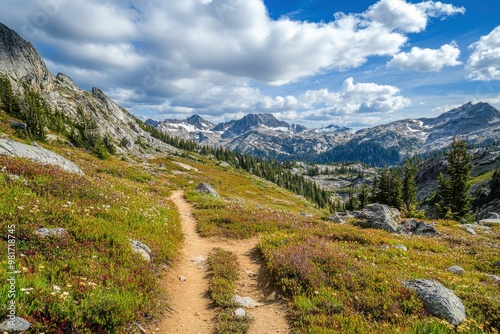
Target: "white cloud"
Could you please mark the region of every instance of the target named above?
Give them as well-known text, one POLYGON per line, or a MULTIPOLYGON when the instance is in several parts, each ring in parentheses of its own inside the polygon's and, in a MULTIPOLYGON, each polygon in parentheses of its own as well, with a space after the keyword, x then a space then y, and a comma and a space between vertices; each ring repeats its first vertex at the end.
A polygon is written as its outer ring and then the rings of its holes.
MULTIPOLYGON (((44 53, 52 70, 64 72, 85 88, 98 86, 132 111, 143 112, 150 110, 157 114, 195 112, 221 118, 227 112, 232 119, 236 113, 265 111, 281 113, 298 119, 372 112, 392 112, 408 106, 410 102, 396 87, 371 83, 357 83, 350 77, 339 90, 319 89, 278 96, 264 95, 259 88, 263 85, 286 85, 317 74, 358 68, 375 56, 394 57, 393 61, 403 56, 401 49, 408 41, 407 33, 423 31, 426 27, 430 17, 445 17, 464 12, 463 8, 432 1, 414 4, 401 0, 380 0, 363 13, 353 14, 336 13, 332 22, 318 23, 294 20, 285 16, 277 20, 270 18, 263 0, 140 0, 133 1, 109 0, 98 1, 70 0, 31 1, 3 0, 0 19, 37 45, 48 46, 49 51, 44 53)), ((442 67, 454 64, 452 55, 446 54, 448 60, 442 67)), ((425 66, 425 59, 419 59, 413 66, 425 66)), ((412 50, 407 57, 414 59, 417 52, 412 50)), ((429 51, 443 52, 443 48, 429 51)), ((431 68, 439 67, 434 61, 431 68)))
POLYGON ((452 15, 465 13, 465 8, 461 7, 456 7, 449 4, 444 4, 440 2, 428 1, 416 4, 408 3, 404 0, 381 0, 370 7, 363 15, 367 18, 381 24, 389 29, 396 29, 401 31, 414 33, 423 31, 427 25, 429 17, 443 17, 452 15))
POLYGON ((500 80, 500 26, 498 26, 487 35, 480 38, 478 42, 474 43, 469 47, 472 51, 467 63, 466 68, 468 72, 468 78, 474 80, 488 81, 493 80, 500 80))
POLYGON ((389 67, 396 67, 401 69, 425 71, 439 71, 446 66, 457 66, 463 64, 457 59, 460 55, 460 49, 453 43, 451 44, 445 44, 438 49, 434 49, 413 47, 410 52, 403 52, 396 54, 393 58, 387 65, 389 67))

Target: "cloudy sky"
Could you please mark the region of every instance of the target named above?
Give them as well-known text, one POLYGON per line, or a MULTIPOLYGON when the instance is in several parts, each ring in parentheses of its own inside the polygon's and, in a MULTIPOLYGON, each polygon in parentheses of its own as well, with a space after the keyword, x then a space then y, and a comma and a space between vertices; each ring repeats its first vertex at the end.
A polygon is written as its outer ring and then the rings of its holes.
POLYGON ((84 89, 99 88, 120 104, 142 119, 185 118, 196 113, 214 122, 238 118, 248 113, 272 113, 281 120, 313 127, 335 124, 359 128, 389 122, 397 119, 435 116, 455 106, 471 101, 487 101, 500 108, 500 0, 449 0, 445 2, 405 0, 263 0, 1 0, 0 20, 33 43, 54 73, 64 72, 84 89))

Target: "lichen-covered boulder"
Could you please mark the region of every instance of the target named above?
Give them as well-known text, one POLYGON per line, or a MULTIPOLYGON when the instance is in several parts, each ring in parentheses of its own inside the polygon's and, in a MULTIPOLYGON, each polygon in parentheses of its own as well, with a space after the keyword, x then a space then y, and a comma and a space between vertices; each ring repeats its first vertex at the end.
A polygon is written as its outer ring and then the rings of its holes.
POLYGON ((465 307, 459 298, 450 290, 445 287, 440 283, 434 280, 418 279, 404 282, 404 285, 408 288, 415 290, 418 295, 423 301, 425 309, 431 314, 439 318, 444 319, 454 326, 459 325, 466 317, 465 307))
POLYGON ((201 193, 208 194, 216 198, 220 198, 220 196, 219 195, 211 185, 202 182, 197 186, 196 190, 201 193))

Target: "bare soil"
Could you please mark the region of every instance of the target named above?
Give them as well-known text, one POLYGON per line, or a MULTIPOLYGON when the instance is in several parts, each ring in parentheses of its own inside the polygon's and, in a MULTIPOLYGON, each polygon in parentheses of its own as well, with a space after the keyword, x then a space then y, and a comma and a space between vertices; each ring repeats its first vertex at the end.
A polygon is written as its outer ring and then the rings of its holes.
POLYGON ((206 259, 214 248, 218 247, 237 254, 240 267, 239 279, 236 293, 243 297, 249 297, 263 304, 256 308, 246 310, 248 315, 254 319, 250 325, 249 334, 289 333, 290 329, 286 320, 286 310, 281 299, 267 300, 268 296, 275 292, 270 284, 265 271, 264 264, 256 247, 258 239, 234 240, 218 238, 202 238, 197 234, 196 221, 193 215, 193 206, 187 202, 182 191, 175 191, 170 198, 175 204, 179 211, 185 236, 184 246, 178 259, 163 279, 163 285, 168 292, 170 309, 166 317, 159 326, 157 333, 174 333, 197 334, 214 333, 214 320, 216 313, 207 294, 209 282, 206 265, 191 261, 198 258, 206 259), (186 280, 181 281, 180 276, 186 280))

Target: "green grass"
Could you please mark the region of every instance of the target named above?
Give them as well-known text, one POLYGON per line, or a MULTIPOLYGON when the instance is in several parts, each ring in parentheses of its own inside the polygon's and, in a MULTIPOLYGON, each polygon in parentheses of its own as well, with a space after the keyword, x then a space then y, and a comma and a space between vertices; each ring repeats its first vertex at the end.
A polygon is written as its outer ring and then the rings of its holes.
POLYGON ((218 308, 218 315, 216 321, 216 327, 215 332, 219 334, 246 334, 249 328, 250 320, 249 316, 239 317, 233 314, 237 306, 234 301, 236 282, 238 278, 239 265, 237 260, 237 256, 233 253, 216 247, 211 253, 208 259, 208 263, 211 270, 211 276, 210 280, 209 293, 214 303, 218 308))
MULTIPOLYGON (((24 159, 0 157, 0 195, 1 237, 5 243, 8 238, 8 226, 15 226, 16 244, 16 268, 22 272, 17 278, 15 295, 17 314, 31 322, 34 331, 55 333, 65 330, 77 333, 122 333, 133 321, 156 315, 165 306, 161 304, 163 292, 157 281, 160 266, 173 259, 183 239, 178 215, 174 206, 166 199, 169 194, 167 181, 157 180, 117 159, 102 161, 74 149, 72 157, 80 163, 87 176, 80 176, 68 173, 52 166, 43 166, 24 159), (130 249, 129 238, 141 241, 151 248, 153 255, 151 263, 146 262, 130 249), (70 236, 63 238, 41 238, 34 233, 41 227, 60 227, 68 230, 70 236), (123 174, 103 172, 122 169, 123 174)), ((0 305, 8 305, 7 286, 3 284, 0 293, 0 305)), ((7 273, 7 256, 2 256, 1 277, 5 280, 7 273)), ((0 310, 0 318, 5 319, 8 311, 3 306, 0 310)))
POLYGON ((482 234, 471 239, 459 226, 448 221, 437 224, 442 233, 441 237, 404 237, 373 229, 363 229, 350 225, 334 225, 305 229, 295 228, 266 236, 261 241, 259 247, 264 257, 273 280, 290 299, 293 326, 296 333, 414 333, 426 332, 421 328, 444 328, 432 333, 448 333, 448 328, 441 323, 435 324, 426 312, 421 301, 413 291, 404 288, 401 281, 419 278, 436 279, 455 292, 465 305, 470 322, 464 324, 461 333, 479 333, 479 327, 487 333, 494 333, 500 328, 499 284, 487 279, 487 274, 498 274, 499 270, 490 265, 498 259, 498 250, 487 245, 498 239, 498 234, 482 234), (461 277, 445 270, 452 265, 461 265, 467 273, 461 277), (408 248, 407 252, 391 247, 397 244, 403 244, 408 248))

